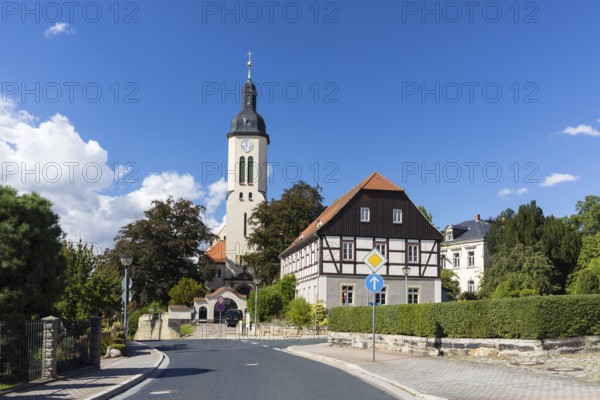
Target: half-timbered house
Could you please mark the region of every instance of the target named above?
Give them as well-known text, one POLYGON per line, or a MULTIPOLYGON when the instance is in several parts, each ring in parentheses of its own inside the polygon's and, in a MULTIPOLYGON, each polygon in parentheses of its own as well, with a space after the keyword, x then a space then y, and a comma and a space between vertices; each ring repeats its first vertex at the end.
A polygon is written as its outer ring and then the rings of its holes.
POLYGON ((326 307, 367 305, 372 300, 365 286, 365 278, 372 272, 362 260, 372 249, 377 248, 389 261, 377 272, 386 280, 383 290, 374 297, 377 304, 391 304, 410 303, 441 302, 440 246, 443 236, 426 218, 409 198, 404 190, 381 175, 376 171, 332 204, 302 232, 300 236, 280 255, 281 265, 281 275, 295 274, 297 281, 297 295, 306 298, 309 302, 322 301, 326 307), (408 286, 405 282, 404 266, 409 268, 408 286))

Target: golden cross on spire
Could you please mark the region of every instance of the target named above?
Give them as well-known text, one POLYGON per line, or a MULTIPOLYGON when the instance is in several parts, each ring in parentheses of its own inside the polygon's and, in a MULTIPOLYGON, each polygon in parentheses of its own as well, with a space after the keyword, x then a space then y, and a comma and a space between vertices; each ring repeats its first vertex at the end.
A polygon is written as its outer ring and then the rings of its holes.
POLYGON ((251 56, 254 54, 250 51, 247 53, 248 57, 248 64, 247 62, 248 70, 248 79, 251 79, 251 69, 252 65, 251 56))

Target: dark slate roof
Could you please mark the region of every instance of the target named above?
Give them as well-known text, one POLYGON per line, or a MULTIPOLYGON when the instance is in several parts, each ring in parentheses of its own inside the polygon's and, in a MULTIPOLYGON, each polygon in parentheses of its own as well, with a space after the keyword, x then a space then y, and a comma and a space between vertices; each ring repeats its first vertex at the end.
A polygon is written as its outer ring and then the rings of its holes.
POLYGON ((448 242, 477 239, 481 239, 489 232, 491 227, 489 223, 479 220, 470 220, 468 221, 464 221, 458 224, 448 226, 453 229, 453 240, 448 242))

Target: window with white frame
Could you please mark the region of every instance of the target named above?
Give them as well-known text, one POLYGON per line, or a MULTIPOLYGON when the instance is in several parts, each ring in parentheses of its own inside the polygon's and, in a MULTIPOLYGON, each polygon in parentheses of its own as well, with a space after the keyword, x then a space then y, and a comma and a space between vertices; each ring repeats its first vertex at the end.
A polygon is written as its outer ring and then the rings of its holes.
POLYGON ((453 255, 453 268, 460 268, 460 253, 458 252, 454 252, 453 255))
POLYGON ((396 224, 402 224, 402 209, 394 209, 393 212, 393 223, 396 224))
POLYGON ((342 244, 342 260, 345 261, 353 261, 354 259, 354 243, 351 241, 343 241, 342 244))
POLYGON ((387 287, 383 287, 380 292, 376 293, 375 294, 375 301, 376 305, 386 305, 387 303, 387 287))
POLYGON ((383 255, 386 257, 387 257, 387 251, 386 253, 387 247, 385 242, 376 242, 375 244, 375 248, 383 255))
POLYGON ((415 304, 419 303, 419 288, 409 288, 408 291, 408 303, 411 304, 415 304))
POLYGON ((446 231, 446 235, 445 240, 447 241, 451 241, 452 239, 452 231, 453 230, 449 229, 446 231))
POLYGON ((363 222, 370 222, 370 208, 366 207, 361 207, 360 210, 360 221, 363 222))
POLYGON ((354 296, 353 298, 354 285, 343 285, 341 288, 341 300, 342 300, 341 304, 344 305, 353 305, 354 303, 353 304, 354 296))
POLYGON ((468 292, 473 293, 475 292, 475 282, 473 280, 469 280, 468 283, 468 292))
POLYGON ((408 256, 408 262, 411 263, 418 263, 419 261, 419 248, 418 244, 408 244, 407 248, 408 256))
POLYGON ((469 267, 473 267, 475 264, 475 252, 472 250, 468 252, 468 265, 469 267))

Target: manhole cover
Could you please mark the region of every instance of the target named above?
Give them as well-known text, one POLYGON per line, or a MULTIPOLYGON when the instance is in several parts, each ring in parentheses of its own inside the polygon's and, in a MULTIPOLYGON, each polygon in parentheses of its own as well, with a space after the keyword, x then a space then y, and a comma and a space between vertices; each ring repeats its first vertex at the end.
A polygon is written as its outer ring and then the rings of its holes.
POLYGON ((153 395, 162 395, 175 393, 179 390, 174 389, 172 390, 166 389, 168 390, 158 390, 146 392, 146 394, 153 395))
POLYGON ((545 363, 538 361, 522 361, 524 362, 520 362, 512 363, 512 365, 521 366, 531 366, 542 365, 545 363))
POLYGON ((558 367, 556 368, 548 368, 548 370, 558 372, 566 372, 581 371, 582 369, 583 368, 573 367, 558 367))

